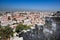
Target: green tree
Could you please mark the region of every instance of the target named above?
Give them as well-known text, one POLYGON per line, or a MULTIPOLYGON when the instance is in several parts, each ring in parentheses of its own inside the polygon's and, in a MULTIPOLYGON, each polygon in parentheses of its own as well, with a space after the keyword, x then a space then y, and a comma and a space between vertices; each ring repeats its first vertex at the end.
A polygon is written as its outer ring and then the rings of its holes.
POLYGON ((10 16, 8 16, 8 20, 11 20, 10 16))
POLYGON ((18 24, 16 28, 16 32, 18 33, 22 31, 22 30, 26 30, 30 28, 29 26, 21 24, 18 24))
POLYGON ((1 20, 0 22, 0 29, 1 27, 1 20))
POLYGON ((17 25, 17 20, 16 18, 15 18, 13 18, 14 22, 15 20, 17 25))
POLYGON ((3 26, 5 27, 1 27, 0 30, 0 34, 1 40, 10 40, 10 37, 13 37, 13 33, 14 33, 11 27, 7 26, 3 26))

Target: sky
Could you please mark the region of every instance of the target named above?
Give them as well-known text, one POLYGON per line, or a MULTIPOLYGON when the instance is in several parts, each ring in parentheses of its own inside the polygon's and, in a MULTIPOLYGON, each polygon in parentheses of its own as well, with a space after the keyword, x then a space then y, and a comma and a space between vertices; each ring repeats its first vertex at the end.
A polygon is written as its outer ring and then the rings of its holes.
POLYGON ((0 0, 0 10, 3 9, 31 9, 44 10, 60 10, 60 0, 0 0))

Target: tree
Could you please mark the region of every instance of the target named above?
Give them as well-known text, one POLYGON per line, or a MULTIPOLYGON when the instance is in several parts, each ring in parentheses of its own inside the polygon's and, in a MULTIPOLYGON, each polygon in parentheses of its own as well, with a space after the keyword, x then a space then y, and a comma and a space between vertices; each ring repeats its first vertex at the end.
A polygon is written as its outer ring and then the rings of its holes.
POLYGON ((15 18, 13 18, 14 22, 15 20, 17 24, 17 19, 15 18))
POLYGON ((8 16, 8 20, 11 20, 10 16, 8 16))
POLYGON ((3 26, 5 27, 1 27, 0 30, 0 34, 1 40, 10 40, 10 37, 13 37, 13 33, 14 33, 11 27, 7 26, 3 26))
POLYGON ((22 37, 24 33, 23 30, 26 30, 30 28, 31 27, 26 25, 20 24, 19 23, 16 27, 16 30, 15 30, 19 35, 19 37, 22 37))
POLYGON ((14 21, 17 21, 16 18, 13 18, 14 21))
POLYGON ((18 24, 16 28, 16 32, 18 33, 22 31, 22 30, 26 30, 30 28, 29 26, 21 24, 18 24))
POLYGON ((0 22, 0 29, 1 27, 1 20, 0 22))

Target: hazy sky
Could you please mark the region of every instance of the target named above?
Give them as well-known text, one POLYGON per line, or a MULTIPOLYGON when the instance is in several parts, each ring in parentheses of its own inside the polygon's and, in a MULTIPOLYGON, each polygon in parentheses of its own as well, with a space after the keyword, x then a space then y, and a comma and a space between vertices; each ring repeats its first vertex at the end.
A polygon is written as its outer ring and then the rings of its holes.
POLYGON ((60 0, 0 0, 0 9, 32 9, 45 10, 60 10, 60 0))

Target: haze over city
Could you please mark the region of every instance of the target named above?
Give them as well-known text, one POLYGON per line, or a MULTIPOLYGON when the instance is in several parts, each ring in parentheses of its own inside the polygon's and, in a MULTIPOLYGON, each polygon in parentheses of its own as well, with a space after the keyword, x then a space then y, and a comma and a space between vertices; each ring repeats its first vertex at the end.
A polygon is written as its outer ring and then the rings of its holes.
POLYGON ((60 10, 60 0, 0 0, 0 10, 2 10, 9 9, 7 10, 14 9, 29 9, 27 10, 31 9, 34 10, 32 9, 37 10, 54 10, 52 11, 57 10, 55 11, 60 10))

